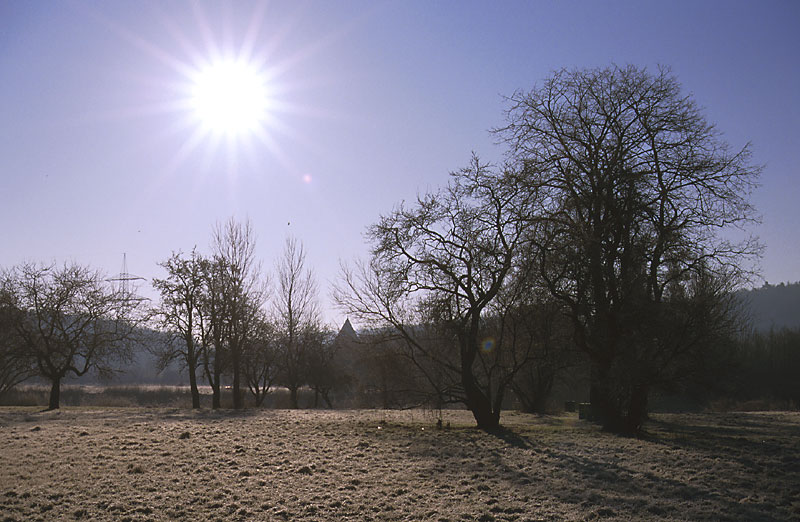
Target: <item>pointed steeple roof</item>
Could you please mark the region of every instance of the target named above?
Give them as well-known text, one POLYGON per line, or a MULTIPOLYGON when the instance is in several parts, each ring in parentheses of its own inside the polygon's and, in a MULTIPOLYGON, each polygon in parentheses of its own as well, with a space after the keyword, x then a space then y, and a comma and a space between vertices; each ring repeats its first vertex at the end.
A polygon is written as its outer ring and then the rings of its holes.
POLYGON ((355 341, 359 338, 357 334, 349 320, 349 318, 347 318, 337 334, 336 341, 339 342, 355 341))

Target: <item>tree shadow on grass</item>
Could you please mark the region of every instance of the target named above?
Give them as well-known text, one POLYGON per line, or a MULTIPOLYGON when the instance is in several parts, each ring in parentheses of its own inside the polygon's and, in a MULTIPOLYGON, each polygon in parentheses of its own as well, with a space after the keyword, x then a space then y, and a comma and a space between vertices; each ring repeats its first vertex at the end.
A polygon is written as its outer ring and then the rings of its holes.
POLYGON ((746 457, 748 461, 761 458, 767 461, 772 461, 779 456, 783 462, 796 465, 800 464, 800 443, 797 435, 800 431, 800 415, 794 418, 777 415, 741 414, 705 414, 701 416, 660 416, 650 419, 641 438, 646 441, 671 447, 687 449, 715 458, 724 457, 734 459, 746 457))
POLYGON ((527 438, 517 433, 511 429, 500 426, 497 430, 486 432, 512 447, 522 449, 531 448, 531 443, 527 438))
MULTIPOLYGON (((719 433, 708 427, 677 419, 650 424, 647 438, 637 440, 604 433, 585 425, 573 426, 569 431, 547 430, 538 433, 548 434, 538 439, 535 427, 520 434, 520 428, 507 428, 490 433, 462 431, 432 438, 417 437, 408 449, 411 458, 429 460, 432 471, 452 477, 467 477, 493 483, 497 491, 507 491, 517 498, 545 499, 545 504, 579 512, 579 517, 638 519, 661 518, 688 520, 783 520, 791 518, 791 506, 786 503, 786 494, 776 493, 774 489, 750 494, 749 477, 739 473, 738 455, 750 447, 737 440, 743 437, 736 426, 720 426, 719 433), (705 468, 714 458, 722 461, 719 474, 705 468)), ((747 429, 765 437, 776 434, 782 439, 792 427, 792 423, 763 427, 756 422, 747 429)), ((773 450, 785 451, 793 444, 788 439, 774 442, 773 450)), ((791 479, 797 487, 797 473, 791 479)))
POLYGON ((579 503, 583 508, 600 509, 609 516, 627 518, 668 516, 672 518, 691 520, 756 520, 771 521, 783 520, 769 503, 744 504, 729 495, 728 487, 737 485, 730 477, 720 477, 712 483, 697 483, 673 474, 672 470, 666 465, 658 472, 641 470, 640 463, 627 462, 623 456, 618 463, 610 461, 607 457, 595 458, 591 455, 578 455, 546 448, 543 453, 565 477, 563 488, 554 492, 554 497, 565 503, 579 503))

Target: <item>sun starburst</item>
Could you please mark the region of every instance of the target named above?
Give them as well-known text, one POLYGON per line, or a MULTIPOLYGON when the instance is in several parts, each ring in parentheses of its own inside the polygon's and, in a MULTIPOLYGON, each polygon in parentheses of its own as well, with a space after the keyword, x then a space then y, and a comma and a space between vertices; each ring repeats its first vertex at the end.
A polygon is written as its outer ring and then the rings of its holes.
POLYGON ((253 65, 244 61, 223 60, 213 63, 198 71, 192 79, 191 104, 199 122, 208 132, 235 136, 255 132, 264 126, 269 115, 270 105, 268 81, 265 74, 253 65))

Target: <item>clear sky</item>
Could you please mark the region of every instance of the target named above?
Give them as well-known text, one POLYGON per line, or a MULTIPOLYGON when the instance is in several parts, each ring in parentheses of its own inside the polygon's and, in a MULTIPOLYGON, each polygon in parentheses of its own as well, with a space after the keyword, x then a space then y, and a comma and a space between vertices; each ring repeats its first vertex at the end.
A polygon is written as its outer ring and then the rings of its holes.
POLYGON ((769 283, 800 280, 800 170, 797 159, 800 143, 800 1, 527 1, 267 2, 97 1, 29 2, 0 0, 0 267, 25 261, 75 261, 118 274, 126 252, 129 272, 148 278, 164 276, 157 264, 173 251, 209 250, 211 227, 230 216, 250 219, 258 235, 257 253, 270 271, 289 233, 303 242, 318 279, 327 320, 338 324, 345 318, 329 305, 329 283, 337 277, 339 262, 365 256, 364 228, 401 201, 446 183, 449 172, 466 165, 473 150, 486 160, 499 160, 502 154, 487 130, 503 123, 503 95, 530 89, 556 69, 630 63, 643 66, 668 65, 735 148, 752 141, 754 162, 767 165, 754 200, 764 223, 754 231, 767 246, 761 272, 769 283), (224 134, 197 115, 197 78, 213 64, 237 60, 256 72, 268 93, 261 120, 236 134, 224 134))

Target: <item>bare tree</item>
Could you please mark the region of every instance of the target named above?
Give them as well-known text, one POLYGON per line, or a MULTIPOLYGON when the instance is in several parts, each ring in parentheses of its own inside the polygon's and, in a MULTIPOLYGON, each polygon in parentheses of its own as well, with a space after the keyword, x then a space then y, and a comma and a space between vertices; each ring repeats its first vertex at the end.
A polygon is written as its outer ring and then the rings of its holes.
POLYGON ((243 346, 242 357, 242 374, 248 387, 254 399, 255 407, 261 407, 268 393, 278 378, 278 357, 275 330, 274 326, 263 317, 258 317, 252 332, 247 338, 243 346))
POLYGON ((3 273, 3 288, 11 306, 19 311, 14 322, 14 327, 21 340, 23 348, 35 362, 37 373, 52 382, 48 409, 59 409, 61 381, 69 374, 80 376, 94 370, 102 377, 110 377, 115 371, 115 363, 129 362, 132 355, 132 343, 136 340, 137 326, 147 318, 139 313, 141 301, 131 298, 130 293, 114 290, 97 271, 75 264, 66 264, 62 267, 38 265, 26 262, 3 273))
POLYGON ((498 312, 497 299, 504 290, 510 294, 519 255, 528 225, 526 214, 531 206, 528 195, 512 172, 494 173, 474 157, 472 166, 454 175, 453 181, 445 190, 420 197, 413 208, 401 206, 368 229, 374 247, 371 261, 354 272, 344 267, 342 280, 333 297, 348 313, 378 327, 391 326, 406 344, 406 353, 421 372, 440 400, 463 402, 472 412, 479 427, 488 430, 497 429, 505 391, 522 361, 514 361, 515 350, 501 338, 492 338, 487 326, 487 317, 498 312))
POLYGON ((319 399, 322 398, 328 408, 333 408, 332 392, 342 381, 344 374, 337 357, 338 345, 335 341, 335 337, 331 332, 320 329, 315 337, 310 339, 307 361, 307 383, 314 392, 314 408, 319 407, 319 399))
POLYGON ((358 369, 353 376, 358 402, 362 407, 401 408, 427 406, 436 407, 445 405, 447 384, 435 367, 423 372, 418 368, 423 361, 414 359, 406 341, 392 330, 385 329, 362 333, 357 344, 357 358, 354 362, 354 368, 358 369))
POLYGON ((201 358, 203 373, 212 390, 212 409, 221 408, 222 377, 229 364, 228 334, 230 327, 230 316, 227 306, 226 292, 227 268, 224 261, 218 258, 213 258, 205 266, 205 286, 200 303, 201 320, 201 358))
POLYGON ((579 359, 573 346, 571 325, 559 303, 538 296, 530 301, 511 308, 501 321, 502 335, 511 337, 513 342, 528 360, 516 374, 511 386, 524 411, 532 413, 546 413, 551 392, 558 379, 567 371, 578 365, 579 359))
POLYGON ((322 329, 317 299, 317 286, 313 273, 305 267, 305 252, 302 244, 290 236, 286 241, 283 254, 276 266, 277 282, 276 294, 273 303, 273 314, 280 353, 281 381, 290 391, 291 408, 298 408, 298 390, 307 380, 308 358, 313 343, 317 342, 322 329))
POLYGON ((26 351, 23 343, 15 327, 15 322, 19 320, 22 312, 13 306, 11 297, 0 287, 0 398, 17 385, 35 375, 35 364, 30 354, 26 351))
POLYGON ((266 285, 261 276, 260 266, 255 257, 255 236, 250 222, 240 223, 231 218, 223 225, 217 224, 213 233, 213 243, 214 256, 221 271, 221 298, 224 302, 227 324, 225 330, 226 342, 232 376, 233 407, 238 410, 244 406, 241 389, 242 383, 242 354, 249 337, 257 326, 257 315, 263 304, 266 296, 266 285))
POLYGON ((208 262, 194 250, 188 257, 182 257, 179 253, 175 253, 168 259, 159 265, 167 271, 166 279, 153 279, 153 286, 161 293, 161 302, 156 313, 160 319, 162 328, 172 335, 172 342, 166 346, 159 346, 155 352, 159 359, 160 369, 165 368, 171 361, 179 359, 188 371, 193 408, 200 408, 200 397, 197 380, 197 372, 199 368, 202 351, 203 317, 201 303, 206 286, 206 275, 208 271, 208 262))
POLYGON ((755 218, 748 198, 761 168, 749 165, 749 146, 733 152, 666 68, 652 74, 642 68, 615 66, 603 69, 561 70, 531 92, 517 92, 508 99, 507 124, 496 134, 510 146, 508 159, 536 196, 535 225, 531 231, 531 255, 539 276, 552 296, 564 304, 572 320, 577 344, 592 360, 591 402, 595 413, 608 430, 637 432, 646 413, 648 392, 653 383, 672 372, 667 361, 685 360, 690 351, 696 357, 703 343, 669 338, 669 332, 684 329, 689 318, 673 310, 689 294, 712 309, 718 309, 710 293, 692 293, 694 281, 719 278, 721 287, 730 287, 746 275, 746 260, 760 251, 755 240, 732 243, 719 233, 731 227, 742 227, 755 218))

